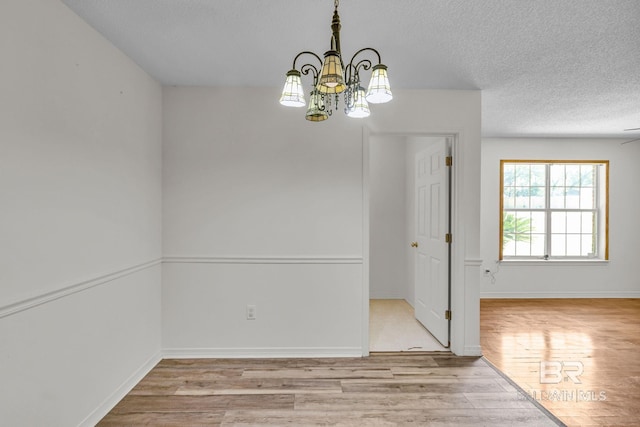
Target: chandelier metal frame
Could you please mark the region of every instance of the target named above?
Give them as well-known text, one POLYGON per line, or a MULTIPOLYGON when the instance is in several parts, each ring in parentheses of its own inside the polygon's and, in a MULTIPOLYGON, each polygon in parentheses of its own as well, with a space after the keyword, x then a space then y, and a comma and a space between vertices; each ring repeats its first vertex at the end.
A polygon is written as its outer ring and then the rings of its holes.
POLYGON ((370 116, 369 103, 384 103, 389 101, 393 98, 387 75, 387 68, 381 61, 381 55, 376 49, 369 47, 362 48, 355 53, 347 65, 343 66, 342 56, 340 46, 340 35, 341 25, 338 10, 339 0, 334 0, 334 10, 331 27, 332 33, 330 50, 324 54, 324 61, 316 53, 309 51, 302 51, 295 56, 291 70, 286 74, 287 78, 283 90, 280 103, 286 106, 301 107, 306 105, 301 79, 301 75, 311 75, 313 84, 306 119, 312 121, 323 121, 333 114, 333 106, 338 107, 340 94, 344 92, 345 113, 350 117, 360 118, 370 116), (360 72, 372 70, 371 78, 367 92, 361 85, 360 72), (298 59, 307 55, 309 61, 297 68, 298 59), (371 59, 364 57, 360 59, 366 53, 373 53, 377 61, 376 66, 371 59), (314 65, 316 61, 319 66, 314 65))

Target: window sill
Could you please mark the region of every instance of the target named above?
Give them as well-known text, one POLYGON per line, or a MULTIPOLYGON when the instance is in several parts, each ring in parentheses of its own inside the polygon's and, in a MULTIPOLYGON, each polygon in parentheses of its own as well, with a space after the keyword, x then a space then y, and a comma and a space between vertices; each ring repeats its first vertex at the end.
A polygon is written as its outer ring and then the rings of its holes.
POLYGON ((517 259, 508 259, 499 261, 501 266, 577 266, 601 266, 609 264, 609 260, 595 259, 586 259, 582 260, 578 259, 554 259, 550 260, 538 259, 529 260, 517 259))

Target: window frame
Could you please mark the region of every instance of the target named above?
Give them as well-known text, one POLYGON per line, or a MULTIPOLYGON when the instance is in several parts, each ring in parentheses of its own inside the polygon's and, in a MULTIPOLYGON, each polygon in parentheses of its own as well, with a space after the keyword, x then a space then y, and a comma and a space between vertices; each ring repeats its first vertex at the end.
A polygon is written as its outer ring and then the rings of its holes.
MULTIPOLYGON (((499 261, 523 261, 528 262, 540 260, 544 262, 551 261, 609 261, 609 160, 540 160, 518 159, 501 159, 499 179, 500 183, 499 196, 500 205, 499 212, 499 261), (506 164, 519 164, 534 164, 551 165, 555 164, 570 165, 582 165, 587 164, 603 166, 603 170, 599 172, 596 179, 598 183, 593 185, 596 190, 596 207, 592 209, 576 209, 580 212, 595 211, 604 215, 604 220, 597 220, 602 226, 597 227, 596 236, 599 249, 602 248, 603 253, 596 257, 580 256, 517 256, 504 256, 503 249, 504 227, 504 170, 506 164), (601 200, 604 195, 605 201, 601 200)), ((549 226, 551 213, 558 210, 550 207, 550 177, 547 169, 545 173, 545 207, 541 209, 521 209, 530 212, 541 211, 545 213, 545 220, 547 225, 545 231, 545 247, 550 248, 551 230, 549 226)), ((560 211, 569 212, 573 209, 560 209, 560 211)), ((516 209, 506 209, 511 211, 516 209)))

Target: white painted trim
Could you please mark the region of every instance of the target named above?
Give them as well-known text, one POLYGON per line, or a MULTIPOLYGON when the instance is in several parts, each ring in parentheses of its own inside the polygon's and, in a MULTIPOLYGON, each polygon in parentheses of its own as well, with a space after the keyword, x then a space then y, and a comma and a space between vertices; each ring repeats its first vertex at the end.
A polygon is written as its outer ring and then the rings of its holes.
POLYGON ((482 356, 482 350, 481 346, 477 345, 478 346, 465 346, 464 349, 464 356, 482 356))
POLYGON ((363 262, 362 269, 362 293, 361 308, 362 312, 361 327, 361 336, 362 356, 366 357, 370 355, 370 332, 369 328, 370 322, 370 225, 370 138, 371 132, 368 127, 363 125, 361 146, 362 154, 362 199, 363 225, 362 234, 363 238, 362 245, 363 262))
POLYGON ((540 298, 625 298, 640 298, 640 291, 594 291, 554 292, 484 292, 480 294, 481 299, 504 299, 531 298, 535 299, 540 298))
POLYGON ((108 274, 60 288, 56 290, 46 292, 0 306, 0 318, 6 317, 38 306, 94 287, 105 284, 148 268, 160 265, 163 259, 159 258, 150 261, 122 269, 108 274))
POLYGON ((358 256, 167 256, 163 258, 163 263, 193 263, 216 264, 363 264, 363 258, 358 256))
MULTIPOLYGON (((381 132, 368 128, 365 134, 367 138, 363 138, 363 159, 368 164, 363 169, 363 223, 368 225, 363 230, 363 246, 369 243, 369 231, 368 227, 369 215, 369 164, 368 152, 370 143, 369 139, 370 135, 379 136, 383 135, 404 136, 439 136, 451 138, 451 150, 453 161, 451 179, 451 222, 450 226, 453 239, 451 246, 451 308, 456 314, 451 322, 450 331, 450 349, 454 354, 461 355, 465 353, 467 347, 465 344, 469 338, 466 330, 471 323, 478 332, 473 334, 479 341, 479 336, 478 317, 473 319, 466 309, 467 291, 465 277, 465 268, 469 262, 469 267, 480 267, 483 261, 479 259, 465 259, 465 241, 463 212, 460 207, 461 201, 464 196, 463 179, 463 172, 464 156, 461 147, 464 141, 464 130, 458 130, 414 132, 381 132)), ((362 343, 368 342, 368 323, 369 311, 363 309, 363 320, 362 343)), ((369 278, 363 275, 367 294, 363 290, 363 297, 368 296, 369 278)), ((368 252, 363 252, 365 259, 363 265, 368 266, 368 252)), ((479 304, 476 305, 475 311, 479 312, 479 304)), ((479 296, 475 290, 473 297, 479 296)), ((365 355, 367 350, 363 349, 365 355)))
POLYGON ((362 349, 358 347, 274 347, 272 348, 168 348, 163 350, 163 359, 170 359, 193 358, 286 358, 301 357, 305 358, 328 357, 362 357, 362 349))
POLYGON ((80 426, 94 426, 105 416, 146 376, 162 359, 160 351, 152 356, 138 369, 128 378, 108 397, 90 414, 78 425, 80 426))
POLYGON ((74 284, 68 285, 55 290, 33 295, 29 297, 0 305, 0 319, 56 300, 101 285, 105 284, 148 268, 156 266, 162 263, 195 263, 218 264, 363 264, 363 258, 358 256, 226 256, 169 256, 163 258, 159 258, 74 284))

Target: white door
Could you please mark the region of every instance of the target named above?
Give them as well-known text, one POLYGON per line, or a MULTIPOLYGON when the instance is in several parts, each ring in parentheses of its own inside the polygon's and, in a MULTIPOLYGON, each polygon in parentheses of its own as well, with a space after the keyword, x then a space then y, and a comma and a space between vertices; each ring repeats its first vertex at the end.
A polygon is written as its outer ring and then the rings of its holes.
POLYGON ((436 143, 416 155, 415 162, 415 196, 416 239, 412 244, 416 251, 415 294, 415 316, 445 347, 449 347, 449 321, 446 315, 449 309, 450 271, 449 264, 450 244, 447 238, 449 232, 450 216, 450 196, 450 169, 447 165, 447 158, 450 154, 450 142, 444 139, 436 143))

